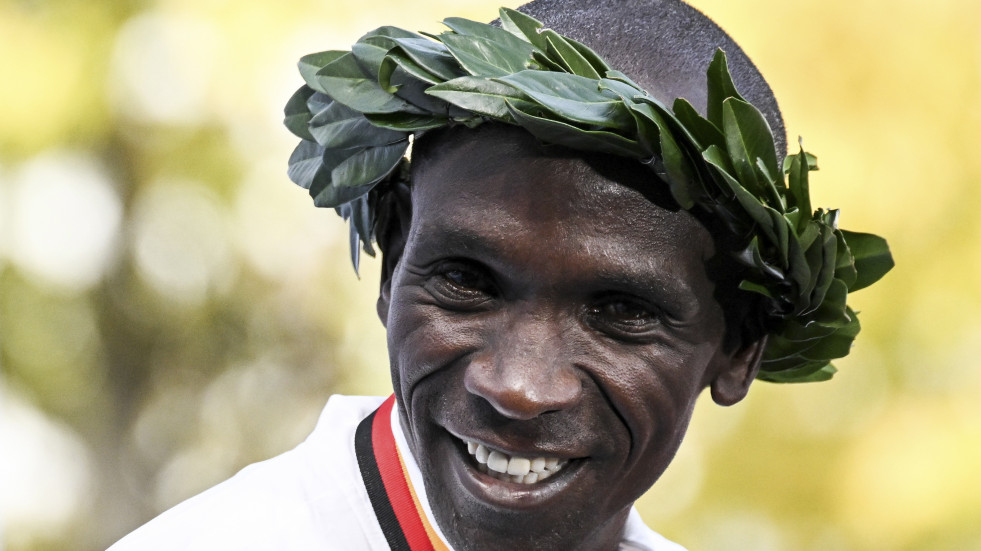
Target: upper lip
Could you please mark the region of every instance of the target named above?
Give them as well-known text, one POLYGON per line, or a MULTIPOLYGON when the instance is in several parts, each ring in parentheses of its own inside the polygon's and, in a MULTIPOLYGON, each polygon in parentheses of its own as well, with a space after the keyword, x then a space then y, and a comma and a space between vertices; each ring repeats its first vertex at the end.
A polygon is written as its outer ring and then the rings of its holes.
POLYGON ((447 432, 455 438, 465 443, 472 442, 483 445, 492 450, 496 450, 511 456, 526 457, 532 458, 537 457, 554 457, 560 459, 572 459, 581 458, 585 454, 579 454, 571 450, 562 450, 555 446, 543 445, 526 445, 516 446, 506 438, 496 435, 491 437, 479 436, 467 436, 446 427, 447 432))

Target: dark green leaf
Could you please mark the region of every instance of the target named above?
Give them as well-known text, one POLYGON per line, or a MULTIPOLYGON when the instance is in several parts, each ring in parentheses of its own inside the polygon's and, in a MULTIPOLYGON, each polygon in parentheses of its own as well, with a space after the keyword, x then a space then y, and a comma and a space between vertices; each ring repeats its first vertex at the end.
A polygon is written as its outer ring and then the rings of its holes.
POLYGON ((687 100, 680 98, 674 102, 673 107, 674 114, 692 137, 697 146, 703 151, 713 144, 721 149, 725 150, 725 137, 720 129, 699 114, 687 100))
POLYGON ((837 247, 836 264, 834 277, 841 279, 846 285, 850 291, 855 289, 854 285, 857 278, 857 270, 855 267, 854 258, 842 233, 841 230, 835 230, 834 232, 838 242, 837 247))
POLYGON ((507 84, 478 77, 465 76, 428 88, 427 93, 444 100, 462 109, 506 122, 513 121, 506 103, 510 102, 517 108, 527 112, 532 111, 532 104, 528 102, 523 94, 513 87, 507 84))
POLYGON ((759 294, 772 299, 774 297, 771 291, 764 285, 748 281, 749 280, 742 280, 739 285, 739 289, 759 294))
POLYGON ((633 119, 617 95, 607 90, 599 90, 596 81, 576 75, 560 73, 555 74, 527 70, 495 80, 511 85, 533 100, 562 118, 588 125, 593 125, 606 128, 631 129, 634 125, 633 119))
POLYGON ((442 127, 448 124, 447 119, 428 115, 419 115, 400 113, 385 114, 365 115, 365 118, 373 125, 377 127, 404 132, 412 132, 425 130, 442 127))
POLYGON ((294 150, 289 159, 288 166, 288 177, 295 183, 305 189, 310 189, 316 179, 329 179, 329 173, 321 171, 324 148, 311 141, 302 140, 294 150))
POLYGON ((877 281, 887 273, 895 264, 886 240, 874 234, 860 233, 840 230, 854 258, 854 264, 857 271, 855 283, 848 288, 852 291, 856 291, 866 287, 877 281))
MULTIPOLYGON (((359 67, 364 74, 377 80, 381 69, 382 63, 390 49, 363 42, 353 45, 351 51, 359 67)), ((385 91, 392 94, 395 90, 393 88, 389 88, 385 91)))
POLYGON ((440 38, 454 58, 471 74, 476 76, 493 77, 508 75, 528 68, 532 59, 532 46, 525 42, 518 40, 508 33, 500 31, 515 41, 517 46, 504 44, 484 37, 453 34, 443 34, 440 38))
POLYGON ((584 44, 569 37, 564 37, 566 41, 577 51, 579 55, 589 63, 596 72, 598 76, 606 76, 611 69, 607 63, 593 50, 584 44))
MULTIPOLYGON (((547 46, 546 51, 550 59, 558 63, 571 73, 584 77, 598 80, 602 76, 581 53, 561 35, 550 29, 545 29, 540 33, 545 37, 547 46)), ((604 67, 603 75, 607 68, 604 67)))
MULTIPOLYGON (((791 155, 787 157, 792 159, 788 175, 790 196, 792 200, 790 205, 797 208, 803 213, 810 213, 812 209, 809 194, 809 183, 808 172, 802 159, 802 155, 791 155)), ((805 222, 806 218, 802 215, 800 225, 805 222)))
POLYGON ((754 195, 767 197, 769 206, 783 212, 786 210, 781 198, 771 182, 759 177, 756 167, 757 163, 756 159, 761 159, 771 174, 776 174, 777 168, 776 154, 770 129, 764 118, 755 107, 741 100, 730 98, 723 102, 723 129, 726 140, 727 150, 739 179, 754 195))
POLYGON ((308 86, 317 91, 324 92, 320 87, 316 74, 325 66, 339 58, 350 53, 345 51, 326 51, 306 55, 300 58, 298 65, 299 72, 308 86))
POLYGON ((373 185, 380 181, 393 171, 401 160, 408 146, 408 140, 388 145, 367 148, 351 156, 332 170, 331 181, 335 186, 343 188, 358 188, 373 185))
POLYGON ((760 380, 777 383, 795 383, 818 382, 830 380, 837 371, 832 364, 824 362, 806 362, 802 366, 798 360, 793 363, 799 366, 794 368, 776 371, 771 371, 765 363, 758 377, 760 380))
POLYGON ((707 71, 707 119, 719 129, 724 129, 723 118, 723 103, 727 98, 732 97, 745 101, 738 92, 732 80, 731 74, 728 69, 726 55, 723 50, 717 49, 707 71))
MULTIPOLYGON (((521 54, 526 60, 530 60, 532 51, 536 49, 541 50, 522 37, 519 37, 505 29, 498 27, 461 18, 447 18, 442 23, 460 35, 478 37, 496 43, 503 49, 515 52, 527 52, 527 55, 521 54)), ((448 34, 442 34, 439 39, 445 39, 448 34)))
MULTIPOLYGON (((400 47, 399 52, 414 62, 427 72, 438 77, 444 81, 453 79, 466 74, 460 67, 458 62, 447 50, 444 44, 423 38, 401 38, 396 40, 400 47)), ((392 56, 398 55, 393 50, 392 56)))
POLYGON ((519 125, 544 142, 553 144, 562 145, 575 149, 605 153, 635 158, 639 158, 643 153, 640 146, 637 142, 609 132, 601 131, 589 131, 577 128, 564 122, 544 118, 520 111, 512 106, 511 111, 513 117, 519 125))
POLYGON ((308 100, 316 92, 307 86, 301 86, 293 95, 289 100, 284 110, 284 125, 295 135, 300 138, 305 140, 314 141, 313 137, 310 133, 308 127, 309 122, 312 116, 307 105, 308 100))
POLYGON ((317 114, 310 122, 310 131, 315 137, 317 142, 327 148, 338 149, 384 145, 405 139, 405 133, 379 128, 373 125, 360 113, 335 102, 331 106, 317 114))
POLYGON ((317 80, 324 92, 335 100, 351 108, 364 113, 389 113, 399 111, 403 111, 411 113, 423 114, 419 109, 383 90, 375 80, 366 76, 358 65, 353 54, 349 53, 336 59, 321 69, 317 74, 317 80))
POLYGON ((499 11, 501 23, 503 29, 518 37, 523 39, 532 44, 542 51, 546 50, 547 46, 545 39, 539 32, 543 26, 541 22, 525 14, 512 9, 502 7, 499 11))

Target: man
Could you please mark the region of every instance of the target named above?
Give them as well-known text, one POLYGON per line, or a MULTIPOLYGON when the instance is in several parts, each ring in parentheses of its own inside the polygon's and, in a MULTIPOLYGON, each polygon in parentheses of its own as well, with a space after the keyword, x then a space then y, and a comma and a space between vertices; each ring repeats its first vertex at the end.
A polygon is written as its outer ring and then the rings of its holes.
POLYGON ((823 380, 834 372, 827 360, 844 355, 858 329, 856 316, 845 304, 846 294, 878 279, 892 264, 882 239, 837 229, 837 212, 811 211, 806 178, 814 159, 802 152, 783 164, 784 139, 780 114, 767 84, 734 43, 703 15, 677 1, 536 1, 522 9, 545 22, 505 9, 499 27, 448 18, 449 33, 434 40, 386 26, 365 36, 348 52, 323 52, 300 60, 305 83, 287 106, 287 126, 303 139, 291 161, 290 176, 310 191, 318 205, 336 207, 351 223, 354 260, 376 240, 384 255, 378 314, 387 331, 395 396, 388 399, 333 397, 310 438, 293 451, 244 470, 234 478, 171 510, 116 545, 113 549, 680 549, 643 525, 631 504, 657 481, 680 445, 698 395, 707 387, 717 404, 741 401, 755 377, 775 381, 823 380), (414 139, 411 168, 402 157, 414 139))

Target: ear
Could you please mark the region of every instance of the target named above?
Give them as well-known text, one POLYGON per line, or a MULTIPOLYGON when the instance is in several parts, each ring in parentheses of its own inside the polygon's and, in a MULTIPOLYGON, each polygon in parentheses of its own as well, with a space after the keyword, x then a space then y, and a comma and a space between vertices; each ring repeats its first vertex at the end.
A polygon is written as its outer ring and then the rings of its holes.
POLYGON ((392 283, 393 278, 404 251, 411 224, 411 191, 405 183, 397 183, 379 198, 375 231, 376 241, 382 253, 381 283, 379 295, 376 306, 378 315, 383 325, 387 325, 392 283))
POLYGON ((718 405, 730 406, 742 400, 747 394, 751 384, 759 371, 768 336, 764 334, 752 340, 740 342, 739 346, 724 358, 710 385, 712 398, 718 405))

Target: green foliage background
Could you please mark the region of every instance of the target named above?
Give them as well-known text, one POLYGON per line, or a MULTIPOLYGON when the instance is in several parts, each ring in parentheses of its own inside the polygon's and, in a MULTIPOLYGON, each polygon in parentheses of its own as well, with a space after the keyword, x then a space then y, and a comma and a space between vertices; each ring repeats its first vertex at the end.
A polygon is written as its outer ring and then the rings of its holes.
MULTIPOLYGON (((491 20, 497 1, 404 1, 0 0, 0 379, 0 535, 5 550, 102 549, 143 521, 253 462, 291 448, 307 434, 329 393, 388 393, 383 331, 374 315, 377 263, 364 263, 360 282, 350 272, 344 223, 311 207, 305 192, 289 183, 284 171, 294 140, 280 123, 282 106, 300 81, 294 62, 306 52, 348 47, 362 33, 384 23, 435 32, 446 15, 491 20)), ((799 386, 757 384, 745 402, 727 410, 703 401, 677 460, 639 506, 648 523, 694 550, 981 550, 981 315, 981 222, 973 211, 980 203, 981 155, 981 4, 967 0, 798 2, 699 0, 692 2, 736 37, 766 75, 781 101, 791 140, 800 133, 822 162, 811 183, 815 206, 842 208, 844 226, 887 236, 898 265, 880 284, 855 295, 865 329, 832 382, 799 386)))

